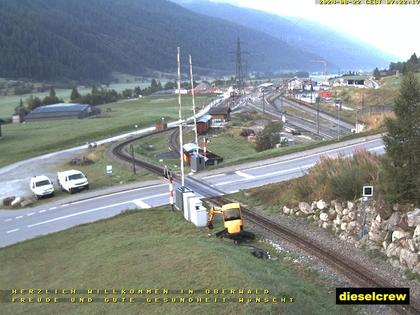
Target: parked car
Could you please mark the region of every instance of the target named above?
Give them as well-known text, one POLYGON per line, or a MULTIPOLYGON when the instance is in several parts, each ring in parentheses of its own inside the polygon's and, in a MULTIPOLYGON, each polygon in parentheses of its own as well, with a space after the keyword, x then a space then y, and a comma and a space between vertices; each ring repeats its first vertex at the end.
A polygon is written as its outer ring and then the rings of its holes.
POLYGON ((35 176, 31 178, 30 183, 30 188, 33 193, 37 199, 42 197, 49 196, 54 196, 55 193, 52 181, 46 176, 44 175, 40 175, 42 176, 35 176))
POLYGON ((76 170, 67 170, 69 171, 58 172, 57 175, 58 183, 62 191, 66 191, 70 193, 71 194, 78 191, 85 189, 89 189, 89 184, 88 180, 84 174, 80 171, 76 170))

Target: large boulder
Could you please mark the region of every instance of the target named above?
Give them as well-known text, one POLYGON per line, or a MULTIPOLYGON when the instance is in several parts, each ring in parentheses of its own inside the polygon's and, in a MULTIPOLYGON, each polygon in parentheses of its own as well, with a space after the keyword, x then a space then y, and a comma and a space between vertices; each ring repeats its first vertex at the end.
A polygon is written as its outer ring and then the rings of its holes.
POLYGON ((25 199, 21 202, 21 206, 24 207, 26 207, 32 204, 33 204, 34 201, 31 199, 25 199))
POLYGON ((291 209, 290 209, 286 206, 284 206, 283 209, 283 213, 286 214, 290 214, 291 209))
POLYGON ((348 223, 346 230, 349 232, 353 231, 356 227, 357 225, 358 224, 354 221, 352 221, 348 223))
POLYGON ((372 231, 371 230, 368 234, 369 240, 376 243, 380 244, 382 243, 384 239, 383 240, 383 235, 380 233, 376 233, 372 231))
POLYGON ((21 206, 22 199, 21 197, 17 197, 11 202, 11 206, 15 208, 17 208, 21 206))
POLYGON ((399 223, 401 219, 401 216, 399 212, 393 212, 389 219, 385 222, 383 228, 388 231, 394 231, 399 223))
POLYGON ((410 250, 410 251, 414 252, 418 252, 420 249, 420 237, 416 237, 418 238, 408 239, 407 241, 407 245, 410 250))
POLYGON ((331 227, 331 223, 327 222, 323 222, 322 224, 322 228, 327 229, 331 227))
POLYGON ((320 214, 320 220, 324 222, 325 222, 329 221, 329 217, 328 214, 323 212, 323 213, 320 214))
POLYGON ((420 274, 420 263, 418 263, 414 269, 413 271, 417 273, 418 274, 420 274))
POLYGON ((402 248, 400 246, 398 242, 393 242, 389 244, 385 252, 387 257, 398 257, 400 256, 400 252, 402 248))
POLYGON ((11 206, 11 204, 15 199, 16 197, 14 196, 10 196, 12 197, 8 197, 4 198, 2 202, 3 206, 11 206))
POLYGON ((329 220, 334 220, 337 216, 337 214, 335 210, 333 209, 329 209, 328 214, 328 215, 329 220))
POLYGON ((352 220, 356 220, 357 216, 356 212, 352 211, 353 212, 349 212, 348 216, 350 219, 350 220, 354 221, 352 220))
POLYGON ((357 210, 355 208, 355 203, 350 201, 347 202, 347 207, 349 211, 357 210))
POLYGON ((336 212, 338 213, 342 213, 343 209, 343 207, 341 203, 342 202, 340 202, 336 200, 330 204, 333 205, 336 212))
POLYGON ((342 221, 341 223, 341 219, 338 215, 333 222, 334 224, 338 226, 341 225, 342 221))
POLYGON ((407 223, 409 227, 413 227, 419 225, 420 225, 420 209, 414 209, 416 210, 407 213, 407 223))
POLYGON ((299 203, 298 207, 301 212, 307 215, 312 214, 315 212, 307 202, 299 202, 299 203))
POLYGON ((392 241, 393 241, 405 238, 409 238, 410 237, 410 233, 411 232, 398 229, 399 230, 395 230, 392 234, 392 241))
POLYGON ((317 200, 316 206, 319 210, 323 210, 327 207, 327 203, 325 201, 321 200, 319 200, 318 202, 317 200))
POLYGON ((408 268, 413 269, 419 262, 419 258, 417 253, 413 253, 408 250, 404 248, 400 250, 400 262, 406 265, 408 268))
POLYGON ((419 237, 420 235, 420 225, 417 225, 414 231, 413 238, 419 237))
POLYGON ((349 216, 348 215, 344 215, 341 219, 342 222, 350 222, 351 220, 349 216))

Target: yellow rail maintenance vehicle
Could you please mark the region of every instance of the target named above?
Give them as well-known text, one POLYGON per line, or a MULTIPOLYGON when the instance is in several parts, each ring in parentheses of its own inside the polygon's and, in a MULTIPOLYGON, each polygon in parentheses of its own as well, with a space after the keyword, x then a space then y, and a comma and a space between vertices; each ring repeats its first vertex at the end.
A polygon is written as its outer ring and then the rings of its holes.
POLYGON ((208 213, 208 228, 213 229, 213 223, 216 215, 221 215, 223 220, 224 227, 225 229, 216 233, 216 236, 222 238, 228 238, 233 240, 237 244, 243 241, 248 240, 252 240, 256 237, 252 232, 244 231, 243 227, 244 227, 242 212, 241 207, 239 203, 230 203, 224 205, 220 207, 215 206, 211 207, 208 213))

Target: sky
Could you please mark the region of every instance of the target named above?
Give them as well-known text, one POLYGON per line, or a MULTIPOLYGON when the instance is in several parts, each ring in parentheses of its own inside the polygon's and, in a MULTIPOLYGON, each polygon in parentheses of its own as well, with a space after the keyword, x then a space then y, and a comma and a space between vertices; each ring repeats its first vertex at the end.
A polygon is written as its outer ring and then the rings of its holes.
MULTIPOLYGON (((333 5, 325 5, 315 4, 315 0, 211 0, 215 2, 225 2, 244 7, 256 9, 283 16, 303 17, 332 27, 339 31, 369 43, 379 48, 404 60, 408 59, 415 51, 418 57, 420 54, 420 38, 419 34, 420 26, 420 4, 396 5, 370 5, 364 4, 356 5, 352 4, 344 5, 339 4, 333 5)), ((363 4, 367 0, 361 0, 363 4)), ((386 0, 381 0, 384 4, 386 0)))

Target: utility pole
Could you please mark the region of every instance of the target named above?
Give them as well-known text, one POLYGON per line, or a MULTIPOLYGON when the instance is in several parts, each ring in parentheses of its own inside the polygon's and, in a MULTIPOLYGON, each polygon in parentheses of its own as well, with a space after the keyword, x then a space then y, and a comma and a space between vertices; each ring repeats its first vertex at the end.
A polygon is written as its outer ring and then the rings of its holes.
POLYGON ((316 98, 317 108, 317 134, 319 137, 320 133, 319 115, 320 105, 320 97, 318 97, 316 98))
POLYGON ((357 117, 358 115, 358 111, 356 108, 355 117, 355 133, 357 133, 357 131, 358 127, 357 129, 358 123, 357 117))
POLYGON ((262 94, 263 94, 262 98, 263 112, 265 115, 265 92, 263 89, 262 94))
POLYGON ((134 155, 134 148, 132 144, 131 143, 130 148, 131 152, 132 160, 133 174, 136 174, 136 169, 134 155))
POLYGON ((283 85, 280 92, 280 112, 283 113, 283 94, 284 96, 283 85))
POLYGON ((241 44, 239 36, 237 39, 236 59, 236 80, 240 94, 242 94, 243 90, 243 74, 242 63, 242 59, 241 44))
POLYGON ((340 119, 341 103, 341 99, 337 105, 337 116, 338 122, 337 126, 338 130, 338 140, 340 140, 340 119))

